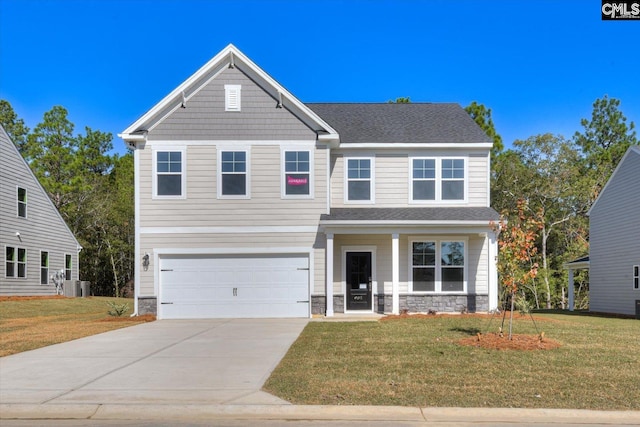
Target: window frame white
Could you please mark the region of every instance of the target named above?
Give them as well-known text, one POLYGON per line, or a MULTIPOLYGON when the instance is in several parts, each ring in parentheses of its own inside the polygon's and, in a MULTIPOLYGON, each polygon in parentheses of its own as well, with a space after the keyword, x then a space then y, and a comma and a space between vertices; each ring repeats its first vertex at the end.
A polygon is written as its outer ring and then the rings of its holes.
POLYGON ((314 172, 314 150, 309 148, 283 146, 281 149, 281 170, 280 174, 281 178, 281 199, 314 199, 314 194, 315 181, 314 172), (307 152, 309 156, 309 172, 286 172, 286 153, 290 153, 295 151, 296 153, 307 152), (309 188, 309 194, 287 194, 287 173, 298 175, 306 174, 308 176, 309 188))
MULTIPOLYGON (((409 189, 409 204, 420 204, 424 205, 435 204, 463 204, 468 203, 469 167, 468 157, 462 156, 449 156, 444 155, 440 156, 410 156, 408 165, 409 189), (431 200, 414 199, 414 181, 413 166, 414 160, 434 160, 435 164, 435 198, 431 200), (443 160, 463 160, 463 165, 464 178, 443 178, 443 168, 442 166, 443 160), (447 181, 463 181, 463 199, 442 199, 442 184, 447 181)), ((426 180, 419 178, 419 181, 426 180)))
POLYGON ((28 218, 28 188, 17 185, 16 188, 16 203, 17 201, 16 210, 17 208, 16 214, 18 218, 22 218, 24 219, 28 218), (24 192, 24 201, 20 201, 20 192, 22 189, 24 192), (20 210, 21 204, 24 208, 24 215, 20 215, 20 210))
POLYGON ((50 260, 50 251, 40 250, 40 285, 48 285, 49 283, 50 260), (46 254, 46 266, 43 266, 43 254, 46 254), (46 279, 44 283, 43 282, 43 278, 45 278, 46 279), (43 273, 45 273, 44 275, 43 277, 43 273))
POLYGON ((633 277, 632 285, 634 290, 640 291, 640 265, 634 265, 632 271, 632 279, 633 277))
POLYGON ((28 279, 28 250, 25 248, 15 246, 5 245, 4 255, 3 256, 4 260, 4 264, 5 278, 12 279, 28 279), (14 274, 10 276, 8 273, 7 265, 10 263, 14 264, 13 268, 14 274), (9 248, 13 249, 14 258, 11 260, 7 259, 7 253, 9 248), (19 256, 20 250, 24 250, 24 261, 20 261, 19 256), (24 265, 24 275, 22 276, 19 275, 20 269, 20 264, 24 265))
POLYGON ((64 256, 63 263, 64 261, 63 267, 65 280, 73 280, 73 257, 71 254, 65 253, 64 256), (67 267, 67 259, 69 259, 69 267, 67 267))
MULTIPOLYGON (((217 199, 224 199, 247 200, 251 199, 251 149, 244 147, 218 147, 217 150, 216 183, 217 191, 217 199), (228 152, 245 152, 245 195, 224 195, 222 191, 223 190, 222 181, 223 174, 222 169, 222 161, 223 153, 228 152)), ((224 174, 241 174, 239 173, 234 173, 224 172, 224 174)))
POLYGON ((375 156, 345 156, 344 161, 344 204, 375 204, 375 156), (358 182, 370 181, 370 192, 368 200, 349 200, 349 183, 353 181, 358 182), (349 178, 349 160, 368 160, 369 162, 370 177, 368 179, 360 178, 349 178))
POLYGON ((225 94, 225 112, 241 112, 241 92, 242 86, 238 84, 224 84, 225 94))
POLYGON ((468 243, 468 238, 463 236, 410 236, 408 240, 408 275, 407 279, 408 291, 410 294, 423 295, 468 295, 468 279, 469 263, 468 252, 469 248, 468 243), (447 242, 458 242, 463 243, 464 247, 463 255, 464 259, 463 272, 463 291, 442 291, 442 243, 447 242), (430 291, 414 290, 413 283, 413 269, 421 266, 413 266, 413 244, 420 242, 431 242, 435 243, 436 252, 435 253, 435 265, 434 290, 430 291))
POLYGON ((164 146, 160 147, 153 147, 152 152, 152 199, 178 200, 187 198, 187 178, 186 147, 182 146, 164 146), (178 175, 174 173, 157 172, 158 154, 162 152, 181 152, 181 170, 180 174, 181 178, 181 195, 158 195, 158 175, 178 175))

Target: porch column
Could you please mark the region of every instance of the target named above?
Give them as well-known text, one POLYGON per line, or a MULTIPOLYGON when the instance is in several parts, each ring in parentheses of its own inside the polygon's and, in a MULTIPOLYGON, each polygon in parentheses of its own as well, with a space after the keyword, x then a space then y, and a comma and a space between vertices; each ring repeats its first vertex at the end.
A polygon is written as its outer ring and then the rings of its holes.
POLYGON ((568 301, 569 311, 574 311, 574 273, 573 269, 569 269, 568 272, 568 301))
POLYGON ((487 234, 488 238, 488 259, 489 257, 488 273, 489 311, 494 310, 498 308, 498 298, 499 288, 497 267, 498 257, 498 250, 497 237, 495 232, 490 232, 487 234))
POLYGON ((393 233, 392 236, 392 314, 399 314, 399 233, 393 233))
POLYGON ((334 233, 327 233, 326 236, 326 304, 326 310, 325 317, 334 317, 333 298, 333 267, 334 257, 333 253, 334 245, 334 233))

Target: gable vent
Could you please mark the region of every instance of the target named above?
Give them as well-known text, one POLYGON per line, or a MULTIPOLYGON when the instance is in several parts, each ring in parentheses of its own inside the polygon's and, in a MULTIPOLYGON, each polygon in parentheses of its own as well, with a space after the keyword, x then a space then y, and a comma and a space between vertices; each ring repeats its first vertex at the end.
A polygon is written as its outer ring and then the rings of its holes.
POLYGON ((225 111, 241 111, 241 85, 225 85, 225 111))

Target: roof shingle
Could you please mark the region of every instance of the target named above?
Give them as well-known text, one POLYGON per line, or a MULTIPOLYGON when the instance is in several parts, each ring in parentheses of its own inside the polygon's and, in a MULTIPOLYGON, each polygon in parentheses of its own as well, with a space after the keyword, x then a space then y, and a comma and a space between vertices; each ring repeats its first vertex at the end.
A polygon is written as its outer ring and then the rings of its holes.
POLYGON ((493 209, 489 207, 413 207, 409 208, 332 208, 330 214, 325 214, 321 216, 321 221, 378 221, 401 222, 413 221, 417 222, 430 221, 498 221, 500 217, 498 213, 493 209))

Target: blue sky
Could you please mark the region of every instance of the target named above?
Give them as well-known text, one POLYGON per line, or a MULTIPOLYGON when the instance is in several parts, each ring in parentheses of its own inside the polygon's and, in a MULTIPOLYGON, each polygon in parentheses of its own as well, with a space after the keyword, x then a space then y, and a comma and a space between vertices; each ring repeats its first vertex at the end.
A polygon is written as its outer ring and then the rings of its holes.
POLYGON ((116 135, 127 127, 231 42, 303 102, 383 102, 408 95, 413 102, 456 102, 464 106, 475 100, 492 109, 495 124, 505 143, 548 132, 570 137, 581 128, 579 119, 590 117, 594 99, 607 95, 621 100, 621 109, 628 119, 640 125, 640 56, 638 52, 640 21, 601 21, 601 1, 544 1, 317 0, 0 0, 0 98, 8 100, 31 129, 54 104, 66 107, 78 133, 86 126, 114 134, 114 146, 122 153, 124 145, 116 135))

